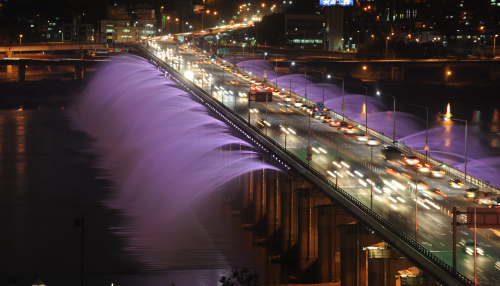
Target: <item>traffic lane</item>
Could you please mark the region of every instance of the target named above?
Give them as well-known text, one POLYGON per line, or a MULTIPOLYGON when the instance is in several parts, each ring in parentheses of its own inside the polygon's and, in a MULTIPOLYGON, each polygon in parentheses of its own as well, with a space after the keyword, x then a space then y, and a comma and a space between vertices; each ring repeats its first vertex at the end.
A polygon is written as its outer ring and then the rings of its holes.
POLYGON ((278 134, 277 131, 276 134, 278 134))

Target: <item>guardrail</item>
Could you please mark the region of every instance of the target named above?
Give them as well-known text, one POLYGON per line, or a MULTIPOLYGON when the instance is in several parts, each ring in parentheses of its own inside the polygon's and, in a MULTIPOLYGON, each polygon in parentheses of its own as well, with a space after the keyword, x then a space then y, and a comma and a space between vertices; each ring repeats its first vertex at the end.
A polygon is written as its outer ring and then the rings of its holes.
MULTIPOLYGON (((276 148, 283 154, 306 170, 314 177, 329 187, 329 191, 339 195, 354 207, 361 211, 385 229, 389 231, 408 247, 425 258, 427 262, 431 263, 450 276, 462 285, 469 286, 474 285, 474 282, 461 273, 453 269, 453 268, 405 233, 377 213, 372 210, 346 191, 341 188, 327 177, 317 170, 310 166, 273 139, 267 135, 255 126, 251 124, 244 118, 226 106, 195 84, 186 79, 178 72, 163 62, 160 62, 159 65, 179 80, 188 85, 191 90, 195 90, 200 94, 211 100, 203 100, 213 108, 221 108, 241 122, 245 123, 248 128, 262 137, 261 139, 256 138, 259 142, 263 139, 276 148), (210 101, 217 103, 216 107, 210 101)), ((155 55, 143 47, 139 47, 153 58, 157 59, 155 55)), ((401 246, 396 243, 392 244, 400 252, 405 253, 401 246)), ((345 206, 348 212, 353 213, 353 209, 350 209, 349 206, 345 206)), ((444 278, 436 276, 435 279, 441 280, 444 278)))
MULTIPOLYGON (((393 144, 404 154, 417 156, 422 161, 431 163, 430 164, 440 168, 444 171, 447 176, 463 181, 464 181, 473 187, 480 187, 489 189, 492 192, 496 194, 500 194, 500 189, 490 184, 470 175, 466 176, 463 172, 452 167, 443 162, 422 153, 398 141, 393 142, 393 139, 388 137, 381 133, 370 128, 357 128, 362 132, 366 133, 375 138, 384 144, 393 144)), ((268 85, 281 90, 289 96, 301 101, 310 106, 316 105, 317 103, 309 100, 281 86, 272 83, 272 82, 254 74, 250 75, 259 81, 269 83, 268 85)), ((331 117, 342 120, 353 126, 364 125, 331 110, 326 113, 331 117)), ((226 60, 226 64, 233 67, 238 71, 242 73, 250 74, 250 72, 235 65, 226 60)))

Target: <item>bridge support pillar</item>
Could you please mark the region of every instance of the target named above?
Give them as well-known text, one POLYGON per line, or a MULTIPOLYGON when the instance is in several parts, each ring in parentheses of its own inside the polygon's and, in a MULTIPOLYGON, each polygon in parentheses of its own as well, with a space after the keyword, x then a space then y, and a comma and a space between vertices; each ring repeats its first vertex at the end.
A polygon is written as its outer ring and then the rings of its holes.
POLYGON ((391 79, 396 81, 397 82, 403 82, 404 78, 404 67, 392 67, 391 75, 391 79))
POLYGON ((354 222, 354 219, 350 216, 342 209, 333 205, 321 205, 317 207, 318 213, 318 282, 320 283, 331 282, 336 280, 340 280, 342 271, 344 271, 343 264, 341 267, 341 230, 338 226, 354 222))
POLYGON ((311 188, 307 183, 302 184, 302 188, 297 190, 299 192, 298 197, 298 246, 299 270, 302 271, 308 268, 311 264, 317 260, 318 256, 318 220, 317 218, 318 210, 316 206, 332 203, 329 199, 325 198, 323 194, 316 190, 311 188))
POLYGON ((267 237, 272 237, 275 233, 278 228, 279 224, 279 192, 277 192, 278 184, 278 175, 276 170, 271 170, 267 169, 269 170, 265 170, 266 185, 266 223, 267 229, 266 231, 267 237))
MULTIPOLYGON (((13 71, 13 66, 11 65, 7 65, 7 74, 11 74, 13 71)), ((7 58, 11 58, 12 56, 12 51, 8 51, 7 50, 6 55, 5 57, 7 58)))
POLYGON ((83 66, 79 65, 78 65, 76 66, 75 67, 75 79, 82 79, 83 77, 83 66))
POLYGON ((292 246, 292 242, 293 216, 294 209, 293 204, 293 198, 292 185, 293 181, 288 180, 284 175, 280 177, 280 194, 281 216, 281 251, 285 253, 289 252, 292 246))
POLYGON ((242 190, 243 194, 242 203, 242 207, 243 211, 248 210, 251 205, 251 194, 252 182, 251 178, 252 176, 252 172, 250 172, 245 174, 241 175, 242 179, 242 190))
POLYGON ((20 82, 24 82, 25 80, 25 73, 26 69, 25 65, 18 65, 18 81, 20 82))
POLYGON ((265 196, 264 173, 262 169, 261 170, 257 170, 253 172, 253 213, 254 211, 253 218, 253 222, 254 224, 258 222, 262 219, 265 208, 265 196))
POLYGON ((299 193, 298 210, 298 251, 299 267, 299 271, 303 271, 308 267, 311 262, 310 260, 311 256, 310 249, 311 251, 311 236, 312 238, 311 229, 312 229, 311 222, 312 222, 311 215, 311 198, 305 193, 301 192, 299 193))

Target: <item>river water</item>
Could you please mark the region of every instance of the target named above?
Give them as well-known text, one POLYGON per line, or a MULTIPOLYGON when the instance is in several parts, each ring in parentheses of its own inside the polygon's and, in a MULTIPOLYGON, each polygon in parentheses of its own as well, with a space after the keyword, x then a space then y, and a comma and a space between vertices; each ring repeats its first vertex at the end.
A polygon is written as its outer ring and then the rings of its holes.
POLYGON ((169 285, 216 285, 222 275, 229 275, 231 269, 249 268, 261 272, 261 282, 268 284, 276 284, 287 277, 286 273, 280 274, 279 265, 266 262, 266 257, 276 253, 261 246, 252 245, 259 234, 240 229, 241 220, 230 216, 230 207, 221 203, 224 198, 222 191, 217 191, 203 199, 203 204, 199 204, 185 215, 171 231, 176 238, 166 242, 160 238, 143 237, 139 234, 127 232, 127 218, 106 205, 114 186, 107 178, 106 171, 96 167, 99 159, 91 153, 93 140, 83 133, 72 129, 69 117, 71 111, 64 110, 56 104, 47 110, 0 111, 0 205, 0 254, 0 280, 6 283, 9 277, 18 277, 18 285, 32 285, 38 277, 47 285, 77 285, 80 281, 82 228, 75 226, 75 220, 85 214, 84 253, 84 274, 85 285, 169 285), (154 254, 155 260, 147 259, 152 256, 147 250, 128 249, 124 242, 131 239, 148 240, 164 259, 158 259, 158 253, 154 254))

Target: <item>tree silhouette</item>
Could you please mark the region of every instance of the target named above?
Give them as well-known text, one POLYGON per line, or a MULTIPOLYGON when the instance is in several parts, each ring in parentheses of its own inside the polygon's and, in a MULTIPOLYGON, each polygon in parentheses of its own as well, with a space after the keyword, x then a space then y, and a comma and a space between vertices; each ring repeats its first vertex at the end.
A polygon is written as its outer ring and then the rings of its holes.
POLYGON ((260 275, 256 271, 252 274, 249 270, 245 269, 239 271, 236 269, 232 271, 232 275, 228 278, 226 278, 226 276, 221 277, 220 282, 222 286, 257 286, 258 284, 258 279, 260 275))

